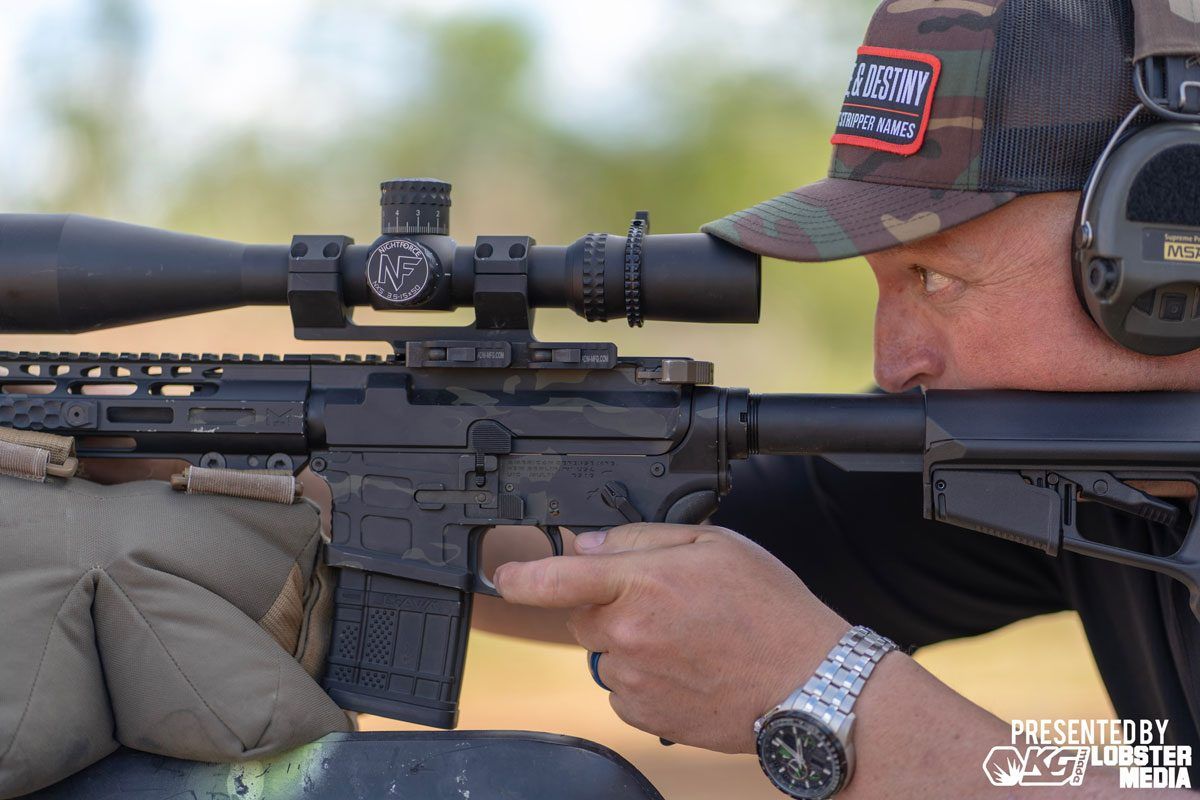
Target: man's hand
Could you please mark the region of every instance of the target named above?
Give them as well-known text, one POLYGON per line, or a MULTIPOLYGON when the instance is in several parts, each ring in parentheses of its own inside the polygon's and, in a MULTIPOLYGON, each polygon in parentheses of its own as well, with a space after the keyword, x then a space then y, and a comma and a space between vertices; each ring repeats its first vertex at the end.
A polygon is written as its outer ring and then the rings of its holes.
MULTIPOLYGON (((849 626, 814 597, 793 572, 749 540, 722 528, 639 523, 615 528, 604 537, 585 533, 576 538, 577 555, 501 565, 493 578, 502 595, 511 602, 572 610, 569 627, 582 646, 601 653, 599 676, 613 690, 609 701, 619 716, 632 725, 674 741, 726 752, 753 752, 752 722, 804 682, 849 626)), ((1011 788, 991 786, 979 765, 992 746, 1009 742, 1009 726, 948 688, 907 656, 895 652, 880 662, 855 708, 856 771, 845 798, 1011 797, 1011 788)), ((1046 787, 1045 797, 1125 797, 1114 768, 1092 768, 1083 787, 1046 787)), ((1191 794, 1158 791, 1155 797, 1187 797, 1191 794)))
POLYGON ((576 538, 577 555, 501 565, 493 579, 508 602, 551 608, 573 608, 568 625, 580 645, 602 654, 597 671, 612 693, 609 701, 618 715, 629 724, 669 740, 725 752, 754 752, 753 721, 804 682, 849 626, 811 594, 795 574, 762 548, 737 534, 719 527, 637 523, 598 533, 585 533, 576 538))

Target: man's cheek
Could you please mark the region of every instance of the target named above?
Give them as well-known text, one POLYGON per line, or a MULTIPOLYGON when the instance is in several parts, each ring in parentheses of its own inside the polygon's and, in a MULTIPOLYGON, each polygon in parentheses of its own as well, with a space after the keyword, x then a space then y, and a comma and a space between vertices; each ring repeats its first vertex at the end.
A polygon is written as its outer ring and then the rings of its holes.
POLYGON ((1020 331, 1010 331, 995 327, 990 330, 982 326, 973 326, 969 328, 951 331, 946 338, 946 366, 944 379, 937 388, 986 389, 1011 387, 1014 380, 1028 379, 1028 375, 1024 373, 1026 344, 1022 341, 1023 335, 1020 331))
POLYGON ((1014 329, 998 328, 987 335, 964 337, 957 339, 948 360, 946 389, 952 381, 955 388, 974 389, 1018 389, 1041 390, 1054 389, 1061 378, 1057 366, 1061 356, 1057 337, 1040 335, 1034 330, 1020 328, 1014 329))

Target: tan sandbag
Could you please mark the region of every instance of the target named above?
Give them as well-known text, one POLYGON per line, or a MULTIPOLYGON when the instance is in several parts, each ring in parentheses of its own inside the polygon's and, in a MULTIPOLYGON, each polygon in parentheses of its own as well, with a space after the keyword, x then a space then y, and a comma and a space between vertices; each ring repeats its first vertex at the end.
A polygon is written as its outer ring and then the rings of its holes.
POLYGON ((46 478, 44 484, 0 475, 0 798, 11 798, 54 782, 108 754, 119 744, 163 755, 208 761, 239 760, 279 752, 349 726, 347 718, 312 678, 323 662, 332 589, 320 559, 320 525, 316 506, 305 499, 290 505, 204 494, 182 494, 159 480, 104 486, 77 479, 46 478))

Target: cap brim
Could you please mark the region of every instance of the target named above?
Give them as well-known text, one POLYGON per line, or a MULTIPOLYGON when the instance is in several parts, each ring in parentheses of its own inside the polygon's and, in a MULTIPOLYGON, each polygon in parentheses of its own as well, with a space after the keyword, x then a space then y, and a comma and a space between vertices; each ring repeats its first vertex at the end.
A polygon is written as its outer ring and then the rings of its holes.
POLYGON ((803 262, 829 261, 867 254, 921 239, 978 217, 1017 197, 1013 192, 952 191, 833 178, 827 178, 704 225, 701 230, 750 251, 777 258, 803 262))

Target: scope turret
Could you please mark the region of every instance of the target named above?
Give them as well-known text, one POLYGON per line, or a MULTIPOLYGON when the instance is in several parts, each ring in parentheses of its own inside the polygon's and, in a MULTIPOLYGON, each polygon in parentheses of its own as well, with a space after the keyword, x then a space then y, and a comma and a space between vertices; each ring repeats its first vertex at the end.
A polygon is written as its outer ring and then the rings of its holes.
POLYGON ((413 235, 418 234, 449 235, 451 184, 433 178, 403 178, 382 182, 381 187, 381 226, 383 235, 413 235))

